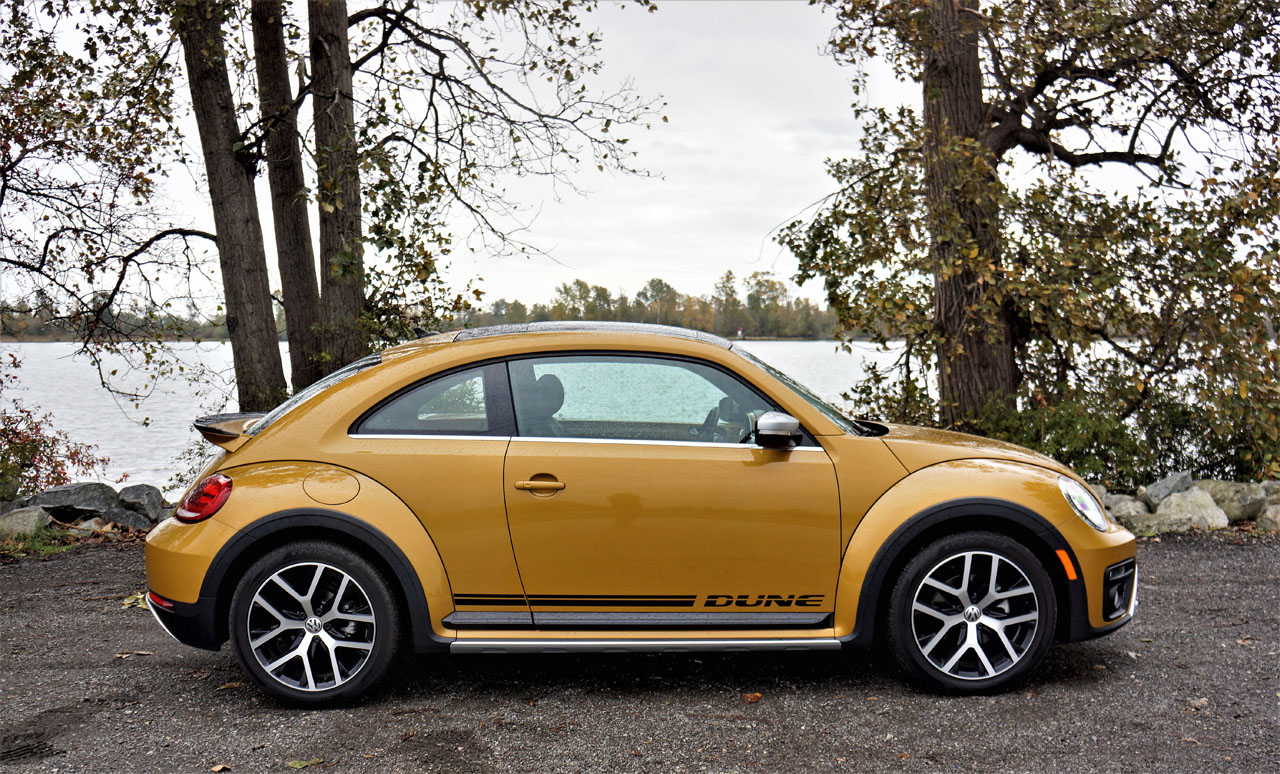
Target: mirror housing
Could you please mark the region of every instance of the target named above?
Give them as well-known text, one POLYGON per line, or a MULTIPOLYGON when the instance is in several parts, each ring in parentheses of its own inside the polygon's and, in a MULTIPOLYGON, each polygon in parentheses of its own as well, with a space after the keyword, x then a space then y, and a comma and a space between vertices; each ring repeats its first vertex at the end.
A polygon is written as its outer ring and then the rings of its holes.
POLYGON ((756 443, 763 447, 773 449, 789 449, 795 447, 801 439, 800 426, 799 420, 787 414, 776 411, 769 411, 760 415, 756 421, 754 430, 756 443))

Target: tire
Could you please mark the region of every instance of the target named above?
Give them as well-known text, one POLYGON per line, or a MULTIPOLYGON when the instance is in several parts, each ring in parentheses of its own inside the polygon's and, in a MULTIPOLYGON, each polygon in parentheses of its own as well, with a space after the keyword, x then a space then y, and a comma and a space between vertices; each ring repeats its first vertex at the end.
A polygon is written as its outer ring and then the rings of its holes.
POLYGON ((344 546, 322 541, 303 541, 274 549, 253 563, 238 582, 230 608, 229 632, 235 654, 242 667, 266 693, 290 705, 317 707, 349 703, 375 687, 393 661, 401 638, 400 613, 390 583, 382 572, 362 556, 344 546))
POLYGON ((954 694, 991 693, 1011 687, 1029 674, 1041 661, 1054 638, 1057 614, 1053 583, 1040 561, 1025 546, 1006 536, 989 532, 965 532, 939 539, 922 550, 903 569, 892 592, 888 617, 890 645, 896 660, 913 679, 927 689, 954 694), (996 568, 993 584, 992 567, 996 568))

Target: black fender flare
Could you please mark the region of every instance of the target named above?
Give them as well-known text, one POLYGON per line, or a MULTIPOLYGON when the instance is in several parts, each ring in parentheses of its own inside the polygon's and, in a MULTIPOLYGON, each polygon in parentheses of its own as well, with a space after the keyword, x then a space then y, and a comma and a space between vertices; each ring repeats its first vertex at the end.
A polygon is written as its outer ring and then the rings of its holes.
MULTIPOLYGON (((220 599, 231 572, 250 549, 274 535, 287 530, 314 530, 340 533, 372 553, 389 568, 399 586, 405 603, 412 645, 419 652, 446 648, 451 640, 433 632, 424 590, 413 566, 398 546, 373 525, 344 512, 321 508, 298 508, 281 511, 262 517, 236 532, 218 551, 205 574, 200 593, 201 602, 207 601, 211 615, 224 618, 230 598, 220 599)), ((213 625, 221 643, 226 620, 214 620, 213 625)))
POLYGON ((1069 581, 1060 562, 1049 561, 1049 556, 1060 550, 1066 553, 1075 568, 1080 566, 1070 545, 1049 521, 1027 507, 1003 499, 974 497, 956 499, 936 504, 914 515, 901 524, 879 548, 864 578, 859 596, 854 630, 840 639, 848 645, 869 646, 874 643, 879 614, 883 611, 884 596, 892 587, 898 569, 915 554, 910 549, 923 537, 943 529, 948 521, 964 522, 956 526, 965 529, 980 529, 986 526, 994 531, 1001 531, 1001 525, 1013 525, 1016 532, 1033 536, 1041 545, 1028 545, 1041 556, 1045 567, 1059 592, 1059 623, 1066 623, 1066 631, 1059 630, 1059 638, 1070 640, 1087 638, 1089 627, 1087 601, 1083 581, 1069 581))

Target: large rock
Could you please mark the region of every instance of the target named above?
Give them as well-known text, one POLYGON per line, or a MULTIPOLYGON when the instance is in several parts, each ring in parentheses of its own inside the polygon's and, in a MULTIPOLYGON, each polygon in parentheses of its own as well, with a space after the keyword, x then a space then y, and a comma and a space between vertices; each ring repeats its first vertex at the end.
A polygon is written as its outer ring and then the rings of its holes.
POLYGON ((1262 483, 1265 492, 1269 503, 1280 503, 1280 480, 1269 480, 1262 483))
POLYGON ((1181 471, 1165 477, 1145 488, 1139 489, 1138 496, 1153 510, 1157 509, 1166 498, 1173 494, 1183 492, 1191 488, 1195 484, 1190 471, 1181 471))
POLYGON ((44 508, 37 506, 29 506, 10 510, 0 515, 0 535, 11 536, 11 535, 30 534, 50 523, 50 515, 44 508))
POLYGON ((1108 493, 1106 486, 1099 483, 1088 483, 1088 485, 1100 500, 1106 497, 1108 493))
POLYGON ((1256 519, 1256 526, 1259 530, 1275 532, 1280 530, 1280 505, 1268 505, 1256 519))
POLYGON ((1208 492, 1198 488, 1193 488, 1172 494, 1164 498, 1154 513, 1145 518, 1137 517, 1143 533, 1186 532, 1195 529, 1207 530, 1225 528, 1229 523, 1227 516, 1223 510, 1217 506, 1208 492))
POLYGON ((1103 502, 1113 519, 1132 531, 1139 531, 1139 525, 1145 525, 1151 514, 1146 504, 1137 498, 1126 495, 1109 494, 1103 498, 1103 502))
POLYGON ((1209 493, 1215 502, 1226 514, 1230 522, 1234 523, 1242 520, 1253 519, 1260 515, 1267 502, 1267 495, 1263 486, 1256 483, 1243 483, 1213 480, 1202 480, 1196 482, 1195 486, 1209 493))
POLYGON ((101 517, 109 522, 113 522, 118 526, 138 530, 149 530, 154 523, 146 516, 135 511, 122 508, 116 508, 108 511, 101 517))
POLYGON ((103 515, 109 510, 121 507, 120 499, 115 490, 106 484, 84 482, 55 487, 28 498, 28 505, 38 505, 46 510, 57 520, 64 523, 73 523, 103 515))
POLYGON ((156 487, 146 484, 136 484, 121 489, 119 493, 120 502, 123 507, 144 516, 152 523, 158 522, 169 516, 169 510, 162 492, 156 487))

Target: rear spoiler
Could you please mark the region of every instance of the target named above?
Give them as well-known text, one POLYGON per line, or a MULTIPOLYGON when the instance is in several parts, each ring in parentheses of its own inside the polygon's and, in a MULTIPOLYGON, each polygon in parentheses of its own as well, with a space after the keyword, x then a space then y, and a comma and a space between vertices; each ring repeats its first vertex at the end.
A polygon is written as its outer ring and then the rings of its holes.
POLYGON ((244 412, 212 415, 197 418, 192 425, 205 439, 229 452, 237 450, 247 439, 246 429, 255 422, 265 416, 265 412, 244 412))

